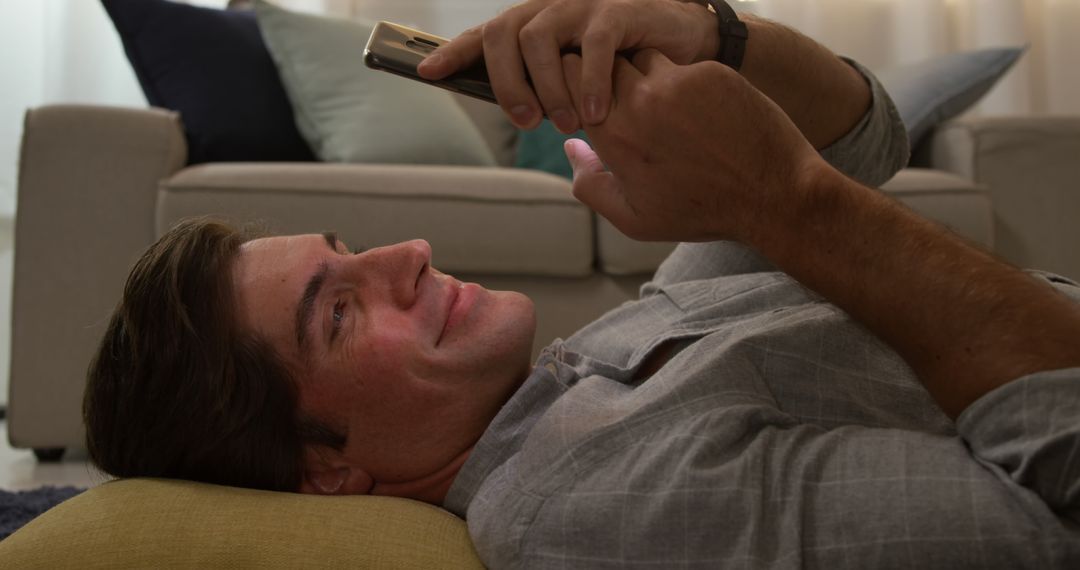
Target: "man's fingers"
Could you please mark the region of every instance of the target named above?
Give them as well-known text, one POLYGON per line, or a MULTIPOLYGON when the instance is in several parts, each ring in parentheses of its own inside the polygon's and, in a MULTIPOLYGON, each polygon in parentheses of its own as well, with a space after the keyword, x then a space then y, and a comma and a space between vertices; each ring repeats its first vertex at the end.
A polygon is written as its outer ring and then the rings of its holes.
POLYGON ((499 104, 508 115, 513 123, 520 128, 529 129, 535 127, 542 117, 541 106, 527 80, 526 70, 519 44, 519 32, 523 26, 535 16, 537 8, 529 4, 520 4, 509 9, 498 17, 485 24, 482 29, 483 52, 493 91, 499 104))
POLYGON ((488 76, 491 80, 491 89, 502 108, 518 128, 532 128, 538 124, 542 115, 539 101, 528 82, 521 50, 517 42, 517 30, 521 29, 514 23, 509 23, 496 19, 484 25, 484 55, 488 76))
MULTIPOLYGON (((565 83, 569 91, 572 101, 577 102, 581 101, 581 94, 583 63, 582 57, 576 54, 570 53, 562 55, 562 67, 565 83)), ((579 114, 582 112, 582 107, 577 107, 579 114)))
POLYGON ((442 79, 458 71, 466 69, 479 62, 483 54, 482 35, 480 26, 465 31, 455 38, 441 46, 433 52, 418 65, 417 70, 420 76, 429 80, 437 80, 442 79))
POLYGON ((566 134, 572 133, 579 128, 578 118, 564 77, 560 47, 555 38, 545 35, 528 36, 523 32, 521 44, 525 62, 528 68, 533 88, 547 116, 558 130, 566 134))
POLYGON ((583 75, 581 95, 574 97, 582 111, 582 119, 588 124, 593 125, 598 124, 606 118, 610 103, 612 79, 615 55, 625 36, 626 30, 625 20, 614 16, 610 21, 594 22, 586 31, 582 39, 583 75))
POLYGON ((591 6, 590 2, 556 2, 540 12, 522 28, 519 34, 519 41, 526 65, 530 74, 532 85, 548 117, 562 133, 571 133, 579 129, 579 119, 565 81, 561 58, 561 50, 574 42, 578 23, 586 19, 591 6))
POLYGON ((639 86, 643 79, 642 73, 632 64, 625 57, 617 56, 614 61, 613 83, 614 85, 614 98, 617 102, 622 99, 629 99, 634 90, 639 86))
POLYGON ((637 51, 632 59, 633 66, 645 75, 649 75, 656 71, 675 66, 675 64, 661 52, 655 49, 649 48, 637 51))

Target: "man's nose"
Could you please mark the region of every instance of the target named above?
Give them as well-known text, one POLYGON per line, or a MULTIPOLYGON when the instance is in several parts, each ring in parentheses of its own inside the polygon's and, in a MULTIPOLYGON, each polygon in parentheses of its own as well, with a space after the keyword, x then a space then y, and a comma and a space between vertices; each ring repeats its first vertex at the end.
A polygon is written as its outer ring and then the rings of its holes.
POLYGON ((367 263, 362 263, 357 269, 365 274, 363 279, 373 286, 386 291, 395 305, 405 308, 410 307, 415 303, 420 278, 430 264, 432 252, 430 244, 424 240, 417 239, 371 250, 362 255, 367 263))
POLYGON ((413 257, 416 263, 423 265, 430 264, 432 253, 431 245, 425 240, 421 239, 415 239, 410 241, 402 242, 389 247, 403 250, 402 255, 413 257))

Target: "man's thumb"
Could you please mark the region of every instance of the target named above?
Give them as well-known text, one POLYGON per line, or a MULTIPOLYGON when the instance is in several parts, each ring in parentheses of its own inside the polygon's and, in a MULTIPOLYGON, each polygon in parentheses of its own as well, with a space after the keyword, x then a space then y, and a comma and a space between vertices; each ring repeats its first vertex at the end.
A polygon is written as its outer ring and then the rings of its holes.
POLYGON ((596 154, 585 141, 578 139, 569 139, 564 142, 564 150, 572 168, 575 179, 580 174, 592 172, 603 172, 604 168, 603 163, 596 154))
POLYGON ((564 149, 574 170, 573 191, 575 198, 608 220, 625 233, 636 224, 636 214, 626 201, 613 174, 607 171, 597 155, 583 140, 571 139, 564 144, 564 149))

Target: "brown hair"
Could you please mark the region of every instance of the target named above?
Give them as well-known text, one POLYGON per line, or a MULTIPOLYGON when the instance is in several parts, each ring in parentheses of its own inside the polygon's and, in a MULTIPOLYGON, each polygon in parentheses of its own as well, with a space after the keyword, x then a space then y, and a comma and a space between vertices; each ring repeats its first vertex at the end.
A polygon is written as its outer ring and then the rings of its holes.
POLYGON ((346 438, 298 412, 297 385, 288 370, 266 342, 239 327, 230 270, 242 244, 253 236, 211 219, 183 221, 154 243, 135 264, 97 353, 89 368, 83 410, 90 459, 102 470, 117 477, 164 477, 271 490, 298 491, 303 474, 303 444, 322 445, 341 450, 346 438))

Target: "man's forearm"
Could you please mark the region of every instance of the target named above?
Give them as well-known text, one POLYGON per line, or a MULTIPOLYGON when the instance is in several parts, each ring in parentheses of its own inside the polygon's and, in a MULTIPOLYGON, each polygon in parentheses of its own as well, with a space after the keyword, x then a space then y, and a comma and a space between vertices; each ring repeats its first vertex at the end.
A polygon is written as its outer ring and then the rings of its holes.
MULTIPOLYGON (((815 148, 822 149, 841 138, 854 127, 871 105, 871 90, 860 73, 819 43, 783 25, 748 14, 740 14, 740 18, 748 25, 749 35, 745 57, 740 73, 781 107, 815 148)), ((715 27, 715 15, 708 14, 713 30, 698 59, 714 59, 719 46, 719 39, 715 27)))
POLYGON ((1000 385, 1031 373, 1080 365, 1080 308, 1053 288, 966 243, 939 225, 921 218, 884 195, 864 187, 823 165, 810 174, 784 214, 786 224, 770 224, 770 230, 748 240, 783 270, 846 311, 895 349, 909 364, 945 412, 955 418, 971 403, 1000 385))

